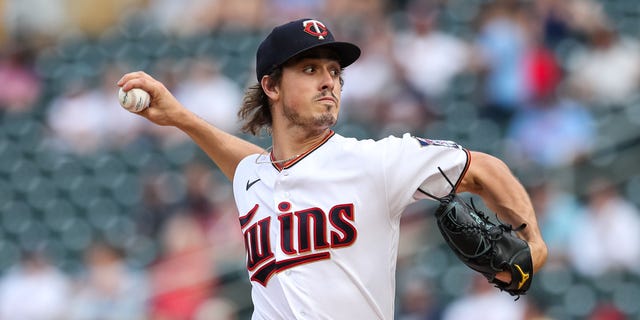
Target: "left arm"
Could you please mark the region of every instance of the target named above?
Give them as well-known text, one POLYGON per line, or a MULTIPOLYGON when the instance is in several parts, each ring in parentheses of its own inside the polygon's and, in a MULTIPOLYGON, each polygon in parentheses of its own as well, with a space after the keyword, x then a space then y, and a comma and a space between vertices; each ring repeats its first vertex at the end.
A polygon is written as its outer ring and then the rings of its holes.
POLYGON ((483 200, 489 209, 498 214, 500 219, 514 226, 526 223, 527 227, 518 232, 518 236, 527 242, 530 246, 534 274, 545 264, 547 257, 547 248, 542 238, 538 225, 536 216, 530 199, 524 187, 511 172, 505 163, 496 157, 480 152, 471 152, 471 163, 457 190, 459 192, 468 192, 479 195, 483 200))

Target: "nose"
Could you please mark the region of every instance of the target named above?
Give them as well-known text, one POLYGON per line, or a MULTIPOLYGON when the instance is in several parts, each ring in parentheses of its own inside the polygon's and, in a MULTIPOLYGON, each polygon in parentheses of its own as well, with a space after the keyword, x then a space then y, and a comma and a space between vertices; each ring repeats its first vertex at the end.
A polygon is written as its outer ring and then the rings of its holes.
POLYGON ((326 90, 333 91, 337 78, 333 76, 331 70, 324 68, 321 74, 322 77, 321 82, 321 88, 323 91, 326 90))

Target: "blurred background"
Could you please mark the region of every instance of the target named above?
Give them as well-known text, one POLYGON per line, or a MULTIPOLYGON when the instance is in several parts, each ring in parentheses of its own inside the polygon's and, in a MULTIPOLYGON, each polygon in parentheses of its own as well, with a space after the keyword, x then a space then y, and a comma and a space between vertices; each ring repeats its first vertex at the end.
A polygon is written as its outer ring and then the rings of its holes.
MULTIPOLYGON (((530 192, 550 254, 548 264, 535 278, 531 292, 516 302, 461 265, 444 245, 431 216, 435 203, 423 202, 410 206, 403 217, 398 267, 396 319, 640 319, 640 165, 640 42, 640 4, 634 0, 307 0, 121 0, 99 1, 65 0, 0 0, 0 319, 249 319, 252 309, 242 241, 230 184, 188 137, 174 128, 157 127, 118 106, 116 81, 126 72, 142 69, 164 82, 184 105, 218 127, 238 133, 236 114, 244 89, 254 82, 255 51, 260 40, 277 24, 303 16, 316 17, 327 24, 338 39, 355 42, 364 50, 361 59, 346 70, 341 118, 335 130, 342 135, 376 139, 406 132, 430 138, 453 140, 470 149, 491 153, 506 161, 530 192)), ((270 137, 244 137, 266 148, 270 137)))

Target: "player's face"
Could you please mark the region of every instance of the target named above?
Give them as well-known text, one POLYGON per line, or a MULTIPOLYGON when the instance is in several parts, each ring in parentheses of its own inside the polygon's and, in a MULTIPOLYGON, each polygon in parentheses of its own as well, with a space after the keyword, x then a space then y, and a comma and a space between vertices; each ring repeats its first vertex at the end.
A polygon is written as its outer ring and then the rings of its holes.
POLYGON ((284 66, 280 86, 279 103, 275 105, 281 106, 282 114, 287 121, 289 125, 316 130, 322 130, 335 125, 339 113, 341 90, 341 67, 337 60, 330 57, 329 52, 317 51, 313 56, 294 60, 284 66))

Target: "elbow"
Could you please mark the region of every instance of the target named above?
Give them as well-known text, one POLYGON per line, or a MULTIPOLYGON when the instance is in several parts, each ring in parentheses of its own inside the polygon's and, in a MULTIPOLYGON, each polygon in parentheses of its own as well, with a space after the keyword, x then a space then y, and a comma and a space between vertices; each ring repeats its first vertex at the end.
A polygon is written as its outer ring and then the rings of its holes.
POLYGON ((498 158, 482 152, 474 151, 470 151, 470 161, 469 166, 462 180, 458 189, 459 192, 468 192, 481 195, 488 181, 493 178, 496 178, 505 174, 510 174, 510 170, 504 162, 498 158))

